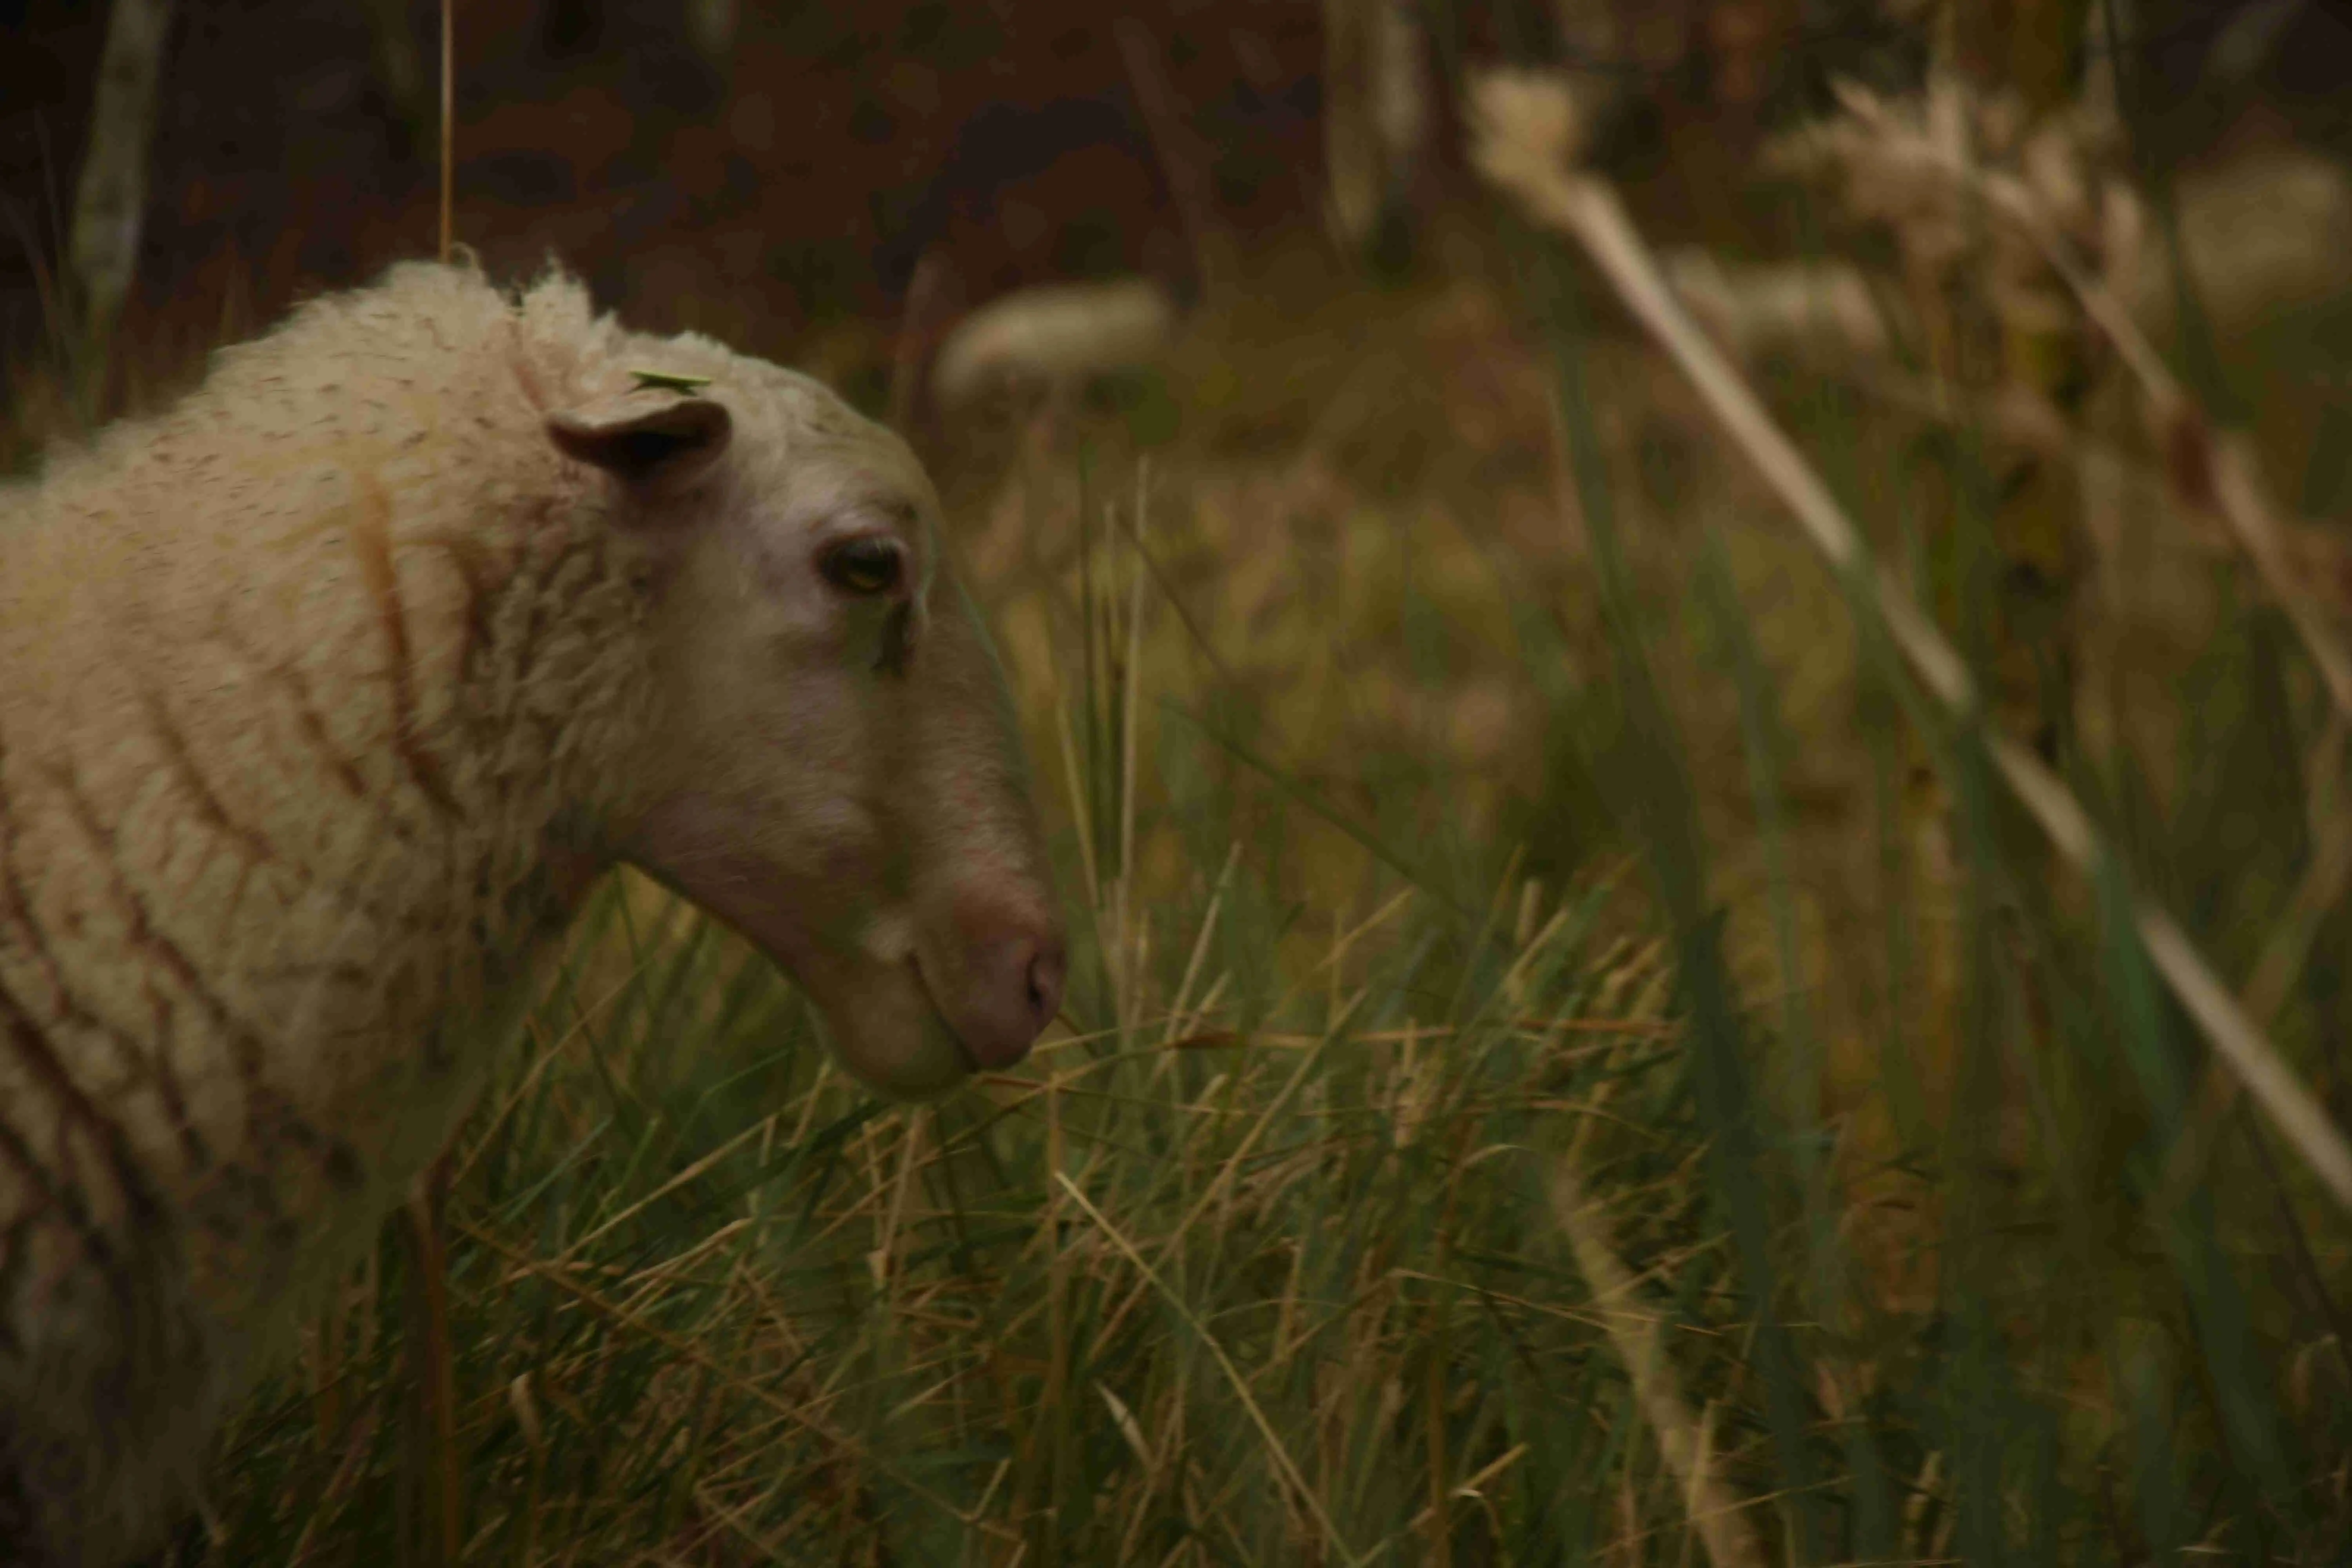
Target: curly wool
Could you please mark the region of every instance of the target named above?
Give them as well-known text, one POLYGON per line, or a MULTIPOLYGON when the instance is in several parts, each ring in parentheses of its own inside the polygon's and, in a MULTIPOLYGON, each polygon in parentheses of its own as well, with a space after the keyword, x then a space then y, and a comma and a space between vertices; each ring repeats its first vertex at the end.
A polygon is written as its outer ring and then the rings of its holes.
POLYGON ((0 489, 0 1563, 109 1563, 148 1546, 183 1501, 226 1408, 292 1334, 292 1316, 352 1257, 449 1131, 478 1082, 494 1006, 568 910, 549 857, 599 814, 651 704, 642 559, 604 515, 611 493, 546 439, 549 409, 629 389, 629 364, 721 374, 731 356, 700 339, 638 339, 593 316, 583 288, 559 274, 509 297, 468 269, 413 265, 370 289, 310 303, 271 336, 223 353, 205 384, 160 418, 115 427, 31 483, 0 489))

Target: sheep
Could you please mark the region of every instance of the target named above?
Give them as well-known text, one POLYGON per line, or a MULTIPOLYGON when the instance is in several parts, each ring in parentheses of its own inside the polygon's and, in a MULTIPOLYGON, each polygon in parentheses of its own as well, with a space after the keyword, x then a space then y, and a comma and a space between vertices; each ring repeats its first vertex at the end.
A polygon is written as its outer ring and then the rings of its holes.
POLYGON ((1179 306, 1169 289, 1149 277, 1034 287, 999 298, 965 317, 945 338, 931 370, 932 395, 944 409, 966 407, 992 387, 1025 383, 1063 387, 1112 371, 1146 363, 1165 352, 1179 329, 1179 306))
POLYGON ((155 1546, 191 1498, 211 1437, 453 1131, 485 1078, 498 1034, 597 873, 628 862, 748 936, 812 997, 845 1069, 887 1097, 926 1098, 1020 1058, 1057 1010, 1065 964, 1059 915, 1002 671, 940 550, 938 498, 907 446, 810 380, 690 334, 661 340, 624 331, 559 269, 509 295, 469 267, 406 263, 370 288, 307 303, 278 331, 220 354, 204 384, 159 418, 119 426, 0 493, 0 1564, 112 1565, 155 1546))

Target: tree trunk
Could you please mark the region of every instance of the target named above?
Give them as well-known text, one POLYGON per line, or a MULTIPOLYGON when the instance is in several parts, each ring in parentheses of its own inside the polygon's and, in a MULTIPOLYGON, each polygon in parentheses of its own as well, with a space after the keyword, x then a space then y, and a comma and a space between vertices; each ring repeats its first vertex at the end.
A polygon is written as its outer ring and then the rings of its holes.
POLYGON ((148 155, 154 127, 156 90, 162 57, 173 17, 173 0, 115 0, 110 18, 79 184, 69 247, 73 283, 79 305, 86 362, 80 371, 86 398, 102 374, 105 349, 135 273, 146 197, 148 155))
POLYGON ((707 62, 715 68, 724 68, 733 51, 739 22, 738 0, 689 0, 685 11, 689 39, 707 62))
POLYGON ((388 100, 400 119, 404 134, 415 138, 429 122, 433 105, 409 0, 365 0, 376 73, 388 100))
POLYGON ((1428 65, 1420 22, 1409 0, 1325 0, 1324 124, 1329 221, 1336 239, 1349 251, 1360 253, 1382 237, 1382 229, 1406 221, 1414 177, 1421 164, 1431 125, 1428 65))

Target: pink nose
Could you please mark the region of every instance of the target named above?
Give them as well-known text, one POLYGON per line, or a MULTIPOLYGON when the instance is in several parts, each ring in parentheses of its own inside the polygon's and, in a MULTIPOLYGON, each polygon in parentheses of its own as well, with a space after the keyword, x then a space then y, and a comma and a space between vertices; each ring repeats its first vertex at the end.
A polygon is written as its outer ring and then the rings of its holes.
POLYGON ((967 906, 961 911, 968 942, 953 994, 939 998, 950 1024, 976 1065, 984 1069, 1006 1068, 1024 1059, 1036 1037, 1059 1012, 1067 963, 1058 922, 1050 913, 967 906))

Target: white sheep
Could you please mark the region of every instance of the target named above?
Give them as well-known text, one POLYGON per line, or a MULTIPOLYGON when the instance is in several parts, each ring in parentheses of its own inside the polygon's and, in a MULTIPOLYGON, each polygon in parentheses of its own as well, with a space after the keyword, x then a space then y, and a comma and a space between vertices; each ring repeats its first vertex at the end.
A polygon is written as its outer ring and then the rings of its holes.
POLYGON ((594 317, 582 287, 559 274, 509 297, 467 268, 409 264, 373 288, 307 304, 276 333, 222 354, 205 385, 160 418, 115 427, 31 483, 0 489, 0 1564, 110 1565, 152 1546, 182 1508, 221 1421, 446 1140, 485 1076, 484 1044, 599 869, 630 861, 742 931, 812 995, 847 1070, 886 1094, 922 1097, 1020 1058, 1059 1005, 1059 921, 999 669, 940 551, 937 497, 905 445, 809 380, 696 337, 646 338, 594 317))

